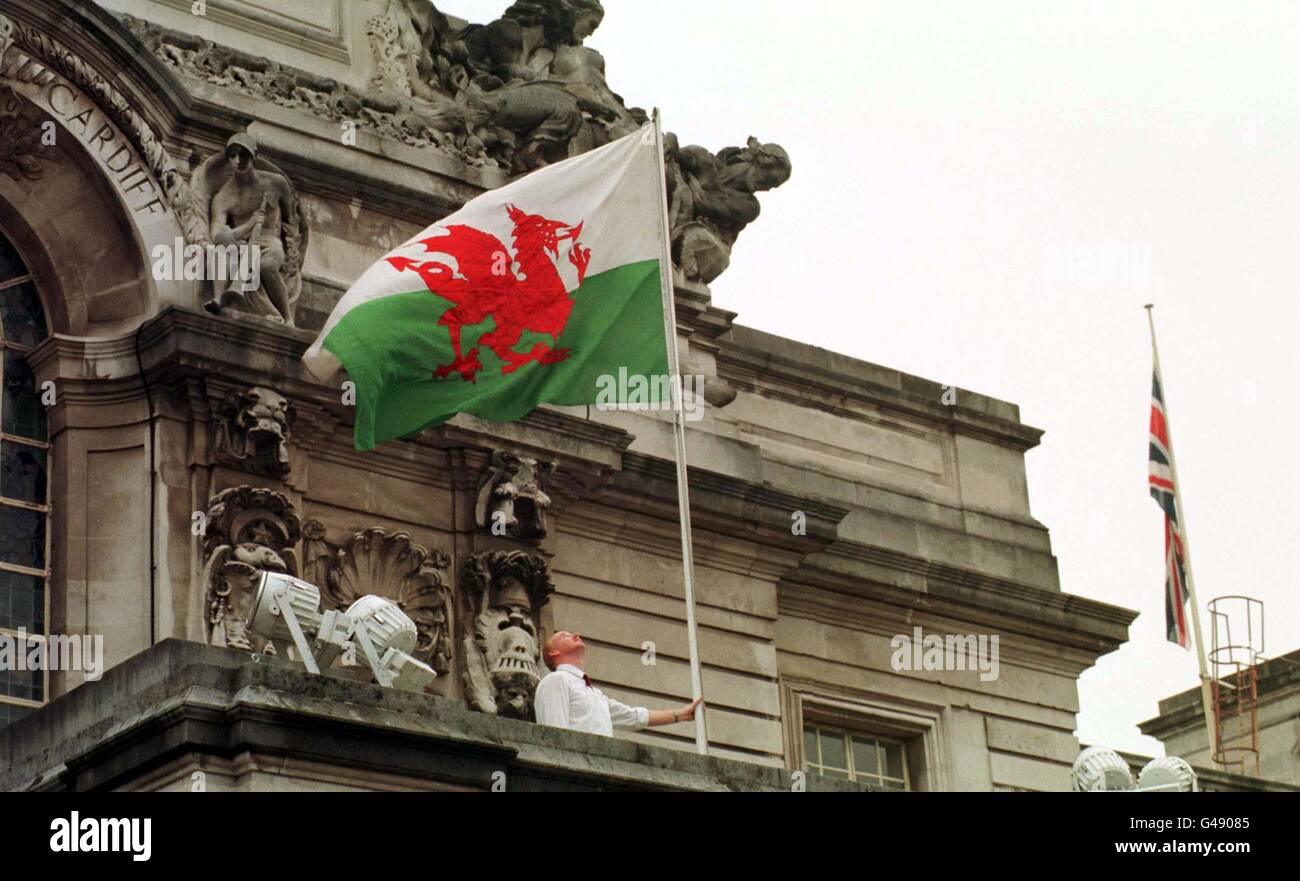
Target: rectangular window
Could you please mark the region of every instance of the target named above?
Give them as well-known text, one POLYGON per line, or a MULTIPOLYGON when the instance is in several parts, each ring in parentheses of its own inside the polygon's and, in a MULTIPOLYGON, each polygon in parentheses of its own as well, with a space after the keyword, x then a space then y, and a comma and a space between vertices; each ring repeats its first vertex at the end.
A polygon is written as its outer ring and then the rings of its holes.
POLYGON ((29 648, 45 641, 48 635, 49 595, 50 448, 44 403, 27 360, 35 346, 46 337, 45 319, 32 277, 10 243, 0 235, 0 636, 9 648, 24 655, 24 663, 0 664, 0 728, 45 703, 48 695, 48 671, 27 669, 26 659, 29 648))
POLYGON ((907 768, 906 746, 903 742, 848 730, 817 725, 804 725, 804 770, 824 776, 878 785, 887 788, 901 790, 910 790, 907 768))

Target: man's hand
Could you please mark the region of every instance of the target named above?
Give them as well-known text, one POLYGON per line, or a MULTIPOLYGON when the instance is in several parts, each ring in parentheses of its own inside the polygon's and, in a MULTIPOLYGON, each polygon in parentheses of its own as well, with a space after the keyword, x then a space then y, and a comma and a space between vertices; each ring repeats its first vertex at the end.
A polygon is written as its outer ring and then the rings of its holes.
POLYGON ((702 699, 698 699, 676 710, 650 710, 649 715, 648 726, 661 726, 694 720, 697 708, 702 705, 702 699))
POLYGON ((702 698, 699 698, 686 705, 681 709, 677 713, 681 721, 693 721, 697 707, 702 704, 702 698))

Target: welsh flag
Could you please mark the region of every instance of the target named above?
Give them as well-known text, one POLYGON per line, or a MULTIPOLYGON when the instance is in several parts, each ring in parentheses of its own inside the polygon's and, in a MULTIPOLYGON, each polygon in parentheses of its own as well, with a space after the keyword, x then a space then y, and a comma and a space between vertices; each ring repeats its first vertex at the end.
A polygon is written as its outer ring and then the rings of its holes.
POLYGON ((539 170, 507 186, 483 194, 379 260, 343 296, 303 360, 309 371, 324 383, 342 366, 356 386, 355 447, 362 451, 466 412, 495 422, 519 419, 541 404, 578 405, 596 403, 602 384, 619 375, 662 376, 668 374, 661 276, 665 247, 663 182, 652 123, 639 132, 592 151, 539 170))

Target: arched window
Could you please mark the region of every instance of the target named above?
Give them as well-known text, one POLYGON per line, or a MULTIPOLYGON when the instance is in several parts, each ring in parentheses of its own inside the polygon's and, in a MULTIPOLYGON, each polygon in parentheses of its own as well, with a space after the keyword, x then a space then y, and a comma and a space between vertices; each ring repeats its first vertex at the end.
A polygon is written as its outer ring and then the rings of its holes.
POLYGON ((45 408, 26 357, 46 336, 45 318, 32 276, 11 243, 0 234, 0 659, 10 663, 0 663, 0 728, 45 702, 48 683, 47 671, 26 669, 27 650, 48 638, 49 518, 49 483, 50 459, 45 408))

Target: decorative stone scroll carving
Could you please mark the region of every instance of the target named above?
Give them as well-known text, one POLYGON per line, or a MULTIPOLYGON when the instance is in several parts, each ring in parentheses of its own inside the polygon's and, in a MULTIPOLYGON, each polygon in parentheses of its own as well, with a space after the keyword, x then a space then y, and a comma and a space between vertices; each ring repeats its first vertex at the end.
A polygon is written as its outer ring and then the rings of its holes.
POLYGON ((0 62, 3 62, 6 53, 15 40, 15 24, 9 19, 0 14, 0 62))
POLYGON ((282 478, 288 475, 290 468, 288 445, 291 428, 297 419, 296 410, 289 400, 275 391, 260 387, 254 387, 242 392, 232 392, 225 399, 215 428, 213 454, 216 461, 253 473, 282 478))
POLYGON ((491 551, 470 556, 463 567, 460 584, 459 626, 465 659, 464 681, 467 703, 476 710, 505 717, 534 720, 533 696, 539 679, 540 649, 539 645, 540 611, 555 589, 544 558, 521 551, 491 551))
POLYGON ((226 250, 233 264, 227 282, 218 282, 206 309, 218 315, 227 312, 248 313, 293 327, 296 304, 301 293, 303 261, 308 239, 308 225, 294 188, 287 176, 274 164, 258 156, 258 141, 246 132, 230 136, 225 151, 209 158, 196 169, 191 180, 195 204, 211 219, 210 238, 213 244, 226 250), (240 252, 256 247, 259 287, 251 287, 238 269, 251 261, 240 252))
POLYGON ((412 146, 436 149, 472 165, 490 164, 490 160, 467 144, 463 136, 458 144, 455 134, 467 131, 468 112, 449 101, 437 108, 403 100, 389 91, 370 90, 363 93, 338 81, 293 68, 178 31, 173 31, 125 14, 121 20, 155 56, 184 75, 287 108, 296 109, 333 122, 351 122, 358 127, 412 146))
POLYGON ((442 676, 451 670, 451 591, 446 577, 451 558, 441 550, 430 551, 413 543, 409 534, 373 528, 343 536, 330 537, 322 523, 312 520, 304 525, 304 578, 321 588, 323 603, 335 609, 345 609, 362 596, 379 595, 395 601, 415 623, 419 634, 414 656, 428 664, 442 676))
POLYGON ((426 34, 431 39, 436 32, 432 27, 416 25, 415 16, 430 23, 437 12, 430 3, 415 7, 408 4, 390 3, 388 10, 367 20, 366 31, 376 66, 369 83, 373 89, 408 96, 425 97, 424 76, 417 67, 429 50, 421 44, 426 34))
POLYGON ((492 452, 489 465, 479 482, 475 515, 477 525, 498 535, 502 534, 525 541, 538 542, 548 535, 546 514, 552 500, 542 487, 543 478, 554 473, 557 467, 555 463, 542 464, 533 458, 519 456, 502 450, 492 452))
MULTIPOLYGON (((53 154, 43 140, 40 121, 31 115, 30 106, 20 98, 9 87, 0 87, 0 173, 17 180, 38 180, 44 175, 44 163, 54 161, 53 154)), ((0 31, 0 46, 6 38, 0 31)))
POLYGON ((252 650, 245 625, 262 571, 271 571, 298 576, 298 563, 294 548, 301 536, 300 522, 292 504, 282 493, 244 485, 222 491, 209 502, 203 539, 205 562, 203 581, 206 587, 208 639, 211 644, 252 650))

